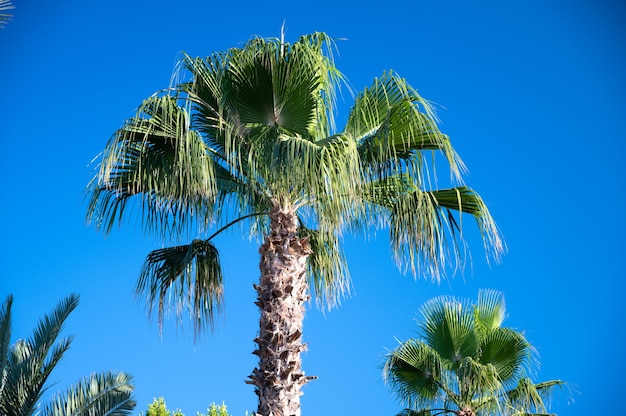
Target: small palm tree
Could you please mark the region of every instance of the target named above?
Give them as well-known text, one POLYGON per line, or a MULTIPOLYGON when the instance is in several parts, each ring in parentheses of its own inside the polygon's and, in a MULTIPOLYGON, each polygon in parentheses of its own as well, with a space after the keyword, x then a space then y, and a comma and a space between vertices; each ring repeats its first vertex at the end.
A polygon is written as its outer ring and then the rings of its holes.
POLYGON ((451 414, 462 416, 497 415, 547 415, 544 400, 557 387, 565 385, 560 379, 534 384, 528 376, 533 359, 534 349, 522 333, 501 326, 505 316, 505 306, 503 294, 492 290, 481 290, 479 294, 477 304, 472 304, 447 297, 438 297, 427 302, 421 309, 424 320, 420 323, 421 339, 411 339, 403 343, 388 355, 384 364, 384 377, 406 408, 400 415, 409 416, 429 416, 451 414))
POLYGON ((40 401, 43 394, 47 389, 47 381, 52 371, 69 348, 73 338, 64 338, 56 342, 65 321, 78 304, 78 296, 72 295, 61 301, 52 313, 41 320, 31 338, 18 340, 10 347, 11 329, 11 309, 14 298, 9 294, 0 311, 0 416, 29 416, 41 413, 44 416, 120 416, 129 415, 135 404, 132 394, 133 387, 131 376, 123 373, 110 372, 93 374, 71 387, 64 393, 56 395, 40 410, 40 401))
POLYGON ((159 322, 170 298, 178 311, 188 308, 197 333, 213 321, 222 304, 223 280, 214 237, 235 224, 246 225, 250 235, 262 237, 257 303, 261 314, 257 339, 259 364, 250 377, 259 397, 258 415, 300 415, 300 389, 310 378, 301 369, 300 353, 306 348, 301 339, 305 305, 309 298, 309 283, 320 301, 330 306, 349 288, 349 275, 340 242, 343 234, 388 229, 398 265, 438 278, 450 259, 460 261, 465 243, 452 210, 474 215, 488 249, 499 255, 503 247, 494 223, 481 197, 459 182, 462 166, 447 137, 439 131, 430 105, 398 75, 388 71, 357 96, 343 131, 336 131, 334 121, 336 88, 344 81, 332 58, 333 41, 327 34, 315 33, 290 44, 281 39, 253 38, 241 48, 216 53, 202 59, 183 55, 172 87, 145 100, 134 117, 113 135, 102 155, 100 167, 89 187, 88 218, 107 232, 137 203, 146 229, 177 239, 191 232, 202 236, 187 244, 159 249, 149 253, 137 283, 137 293, 146 294, 149 307, 158 310, 159 322), (449 189, 435 189, 428 154, 441 153, 460 185, 449 189))

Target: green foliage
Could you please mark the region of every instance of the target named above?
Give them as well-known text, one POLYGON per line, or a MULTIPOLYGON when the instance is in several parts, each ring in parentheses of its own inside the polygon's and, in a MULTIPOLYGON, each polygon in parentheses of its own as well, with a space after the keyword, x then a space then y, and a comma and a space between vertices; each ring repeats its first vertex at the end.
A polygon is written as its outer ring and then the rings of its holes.
POLYGON ((167 409, 166 403, 163 397, 155 398, 152 403, 148 405, 148 409, 145 413, 141 412, 140 415, 143 416, 183 416, 182 412, 178 410, 173 412, 167 409))
MULTIPOLYGON (((207 416, 230 416, 228 412, 225 404, 217 405, 214 403, 212 403, 207 410, 208 412, 207 416)), ((198 412, 197 416, 204 416, 206 415, 199 413, 198 412)))
POLYGON ((464 165, 452 147, 449 137, 439 130, 433 108, 407 81, 392 71, 386 71, 356 96, 343 130, 334 125, 338 89, 347 84, 333 60, 334 40, 326 33, 312 33, 290 43, 282 39, 251 38, 245 45, 198 58, 183 54, 173 78, 178 83, 147 98, 136 111, 110 139, 102 153, 99 168, 87 188, 89 199, 87 218, 107 233, 133 212, 141 211, 142 225, 167 243, 196 236, 190 243, 156 250, 147 256, 137 284, 137 293, 146 296, 150 310, 157 311, 160 322, 168 305, 179 314, 188 309, 196 333, 212 326, 223 302, 223 277, 214 237, 235 224, 254 238, 268 233, 268 213, 277 206, 298 214, 298 235, 309 239, 313 251, 306 261, 311 287, 321 305, 332 307, 350 289, 349 272, 341 245, 344 234, 370 235, 380 230, 389 231, 392 251, 399 267, 416 275, 440 279, 450 262, 456 268, 464 263, 466 247, 461 230, 463 213, 475 217, 489 255, 497 259, 504 250, 496 225, 480 196, 461 182, 464 165), (452 179, 451 189, 437 189, 435 160, 445 163, 452 179))
MULTIPOLYGON (((59 303, 52 313, 40 320, 30 339, 20 339, 10 346, 11 330, 11 311, 13 298, 10 294, 0 309, 0 416, 30 416, 37 413, 42 395, 48 388, 47 381, 52 371, 62 358, 71 345, 72 337, 57 339, 70 313, 77 307, 79 299, 77 295, 70 295, 59 303)), ((132 396, 133 388, 132 377, 123 373, 108 372, 93 374, 59 394, 54 395, 49 403, 43 404, 41 414, 43 416, 120 416, 129 415, 136 404, 132 396)))
MULTIPOLYGON (((147 256, 138 280, 137 293, 147 300, 149 310, 157 312, 160 325, 169 306, 179 315, 188 311, 196 336, 213 325, 223 303, 223 276, 214 237, 235 225, 250 237, 261 238, 269 235, 272 214, 283 213, 296 221, 294 235, 312 251, 302 250, 300 264, 306 267, 310 286, 321 306, 332 307, 351 287, 348 268, 341 245, 344 234, 371 235, 382 230, 389 232, 392 252, 400 269, 439 281, 451 262, 455 269, 466 262, 466 245, 461 220, 467 213, 475 219, 489 257, 499 258, 504 249, 497 227, 481 197, 461 181, 464 168, 448 137, 439 130, 433 108, 402 76, 386 70, 355 98, 342 130, 334 124, 338 89, 347 84, 333 61, 334 39, 319 32, 300 37, 296 42, 254 37, 242 46, 202 57, 182 56, 170 87, 148 97, 137 110, 111 137, 100 157, 98 169, 86 190, 89 196, 87 219, 106 232, 138 211, 145 230, 156 234, 167 245, 174 241, 176 246, 157 249, 147 256), (437 189, 435 160, 444 164, 451 177, 450 189, 437 189), (179 243, 194 236, 189 244, 179 243)), ((258 393, 272 391, 266 388, 272 379, 287 379, 273 404, 288 400, 285 391, 302 383, 280 369, 287 366, 273 366, 275 373, 253 380, 258 393)), ((273 292, 270 279, 258 287, 273 292)), ((283 328, 299 327, 296 317, 283 328)), ((467 337, 466 348, 473 348, 476 341, 467 337)), ((285 409, 262 410, 280 415, 285 409)), ((288 290, 282 302, 296 295, 288 290)), ((293 336, 285 332, 275 340, 293 336)))
POLYGON ((456 413, 465 410, 465 414, 486 415, 527 415, 546 414, 546 400, 554 389, 566 385, 560 379, 536 384, 531 381, 529 374, 535 361, 534 349, 521 332, 501 326, 506 314, 503 294, 492 290, 480 290, 478 302, 460 301, 450 297, 437 297, 425 303, 420 310, 425 320, 419 324, 421 339, 408 339, 386 356, 383 372, 385 378, 406 408, 401 415, 429 415, 432 410, 438 413, 456 413))
MULTIPOLYGON (((155 398, 151 404, 149 404, 146 412, 141 412, 138 416, 185 416, 180 410, 172 411, 168 410, 164 398, 160 397, 159 399, 155 398)), ((197 412, 195 416, 231 416, 228 412, 225 404, 218 405, 213 402, 207 409, 208 414, 197 412)))

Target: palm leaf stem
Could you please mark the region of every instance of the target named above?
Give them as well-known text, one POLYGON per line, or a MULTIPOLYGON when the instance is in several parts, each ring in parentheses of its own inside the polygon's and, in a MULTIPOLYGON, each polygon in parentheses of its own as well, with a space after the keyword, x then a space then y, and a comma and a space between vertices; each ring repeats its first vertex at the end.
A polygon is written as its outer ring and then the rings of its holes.
POLYGON ((270 212, 258 212, 256 213, 252 213, 238 218, 230 222, 219 229, 206 239, 203 241, 208 242, 227 229, 233 225, 248 218, 259 216, 268 215, 270 215, 270 212))

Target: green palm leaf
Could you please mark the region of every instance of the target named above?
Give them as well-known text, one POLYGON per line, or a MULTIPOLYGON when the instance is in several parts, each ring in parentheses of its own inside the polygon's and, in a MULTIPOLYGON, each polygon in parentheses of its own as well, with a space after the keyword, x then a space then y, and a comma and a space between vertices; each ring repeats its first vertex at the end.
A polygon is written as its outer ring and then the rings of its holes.
POLYGON ((308 238, 312 252, 308 258, 308 270, 309 278, 312 283, 312 287, 322 305, 334 306, 339 300, 342 295, 350 291, 350 286, 349 272, 347 268, 347 262, 342 247, 337 236, 325 234, 317 230, 310 229, 302 225, 299 230, 300 237, 308 238))
POLYGON ((477 327, 476 329, 485 335, 495 329, 500 327, 506 317, 506 310, 503 293, 493 290, 486 290, 484 289, 479 291, 478 297, 478 301, 474 309, 474 316, 477 327))
POLYGON ((131 196, 140 195, 142 204, 147 214, 145 221, 146 227, 153 227, 166 234, 173 224, 172 217, 177 217, 176 224, 185 224, 189 216, 206 216, 205 211, 211 207, 210 201, 216 194, 214 169, 201 137, 190 128, 188 115, 185 110, 177 106, 173 97, 151 97, 142 104, 135 118, 129 120, 112 138, 103 157, 98 180, 94 180, 89 186, 91 194, 88 219, 98 218, 98 225, 108 232, 116 221, 120 221, 131 196))
POLYGON ((496 368, 499 378, 504 382, 514 379, 521 374, 525 364, 529 362, 530 353, 532 349, 530 345, 520 333, 508 328, 496 328, 490 332, 481 343, 480 348, 481 352, 480 359, 481 364, 491 364, 496 368))
POLYGON ((133 386, 132 377, 123 373, 108 372, 100 374, 92 374, 67 390, 64 394, 55 395, 52 400, 43 410, 43 416, 123 416, 130 415, 136 404, 132 396, 133 386))
POLYGON ((467 312, 467 305, 448 297, 438 297, 424 304, 420 310, 424 318, 424 322, 421 326, 426 342, 437 352, 448 369, 457 369, 464 358, 477 356, 478 342, 475 332, 472 314, 467 312))
POLYGON ((533 384, 529 378, 521 378, 516 387, 507 392, 507 397, 512 407, 519 410, 521 415, 553 415, 546 412, 545 400, 548 399, 555 389, 564 387, 565 383, 560 380, 553 380, 536 384, 533 384))
POLYGON ((474 304, 449 297, 437 297, 425 303, 420 310, 424 319, 420 324, 422 339, 408 339, 387 356, 383 369, 383 375, 403 404, 408 407, 399 415, 424 414, 430 410, 434 414, 457 414, 464 409, 475 415, 546 415, 545 401, 555 388, 565 386, 563 382, 556 380, 534 384, 524 374, 531 362, 532 347, 521 333, 501 326, 505 316, 504 296, 495 290, 480 290, 478 302, 474 304), (428 366, 422 362, 439 363, 438 372, 425 370, 428 366), (434 376, 431 384, 425 384, 425 374, 434 376))
MULTIPOLYGON (((71 336, 57 341, 57 339, 66 319, 78 304, 78 295, 70 295, 59 303, 53 312, 40 319, 34 333, 29 339, 19 340, 10 348, 7 355, 5 381, 0 402, 0 408, 7 416, 16 415, 31 415, 35 411, 37 403, 47 388, 46 383, 51 373, 71 344, 71 336)), ((5 315, 5 319, 10 318, 10 313, 5 315)))
POLYGON ((434 112, 429 103, 425 100, 401 78, 392 72, 386 72, 369 87, 357 96, 346 127, 346 133, 352 136, 358 142, 362 160, 374 179, 386 176, 391 171, 396 171, 403 166, 409 169, 409 173, 416 178, 421 178, 421 169, 424 165, 424 150, 437 150, 443 152, 455 177, 460 180, 460 171, 464 166, 452 148, 448 137, 441 133, 437 127, 434 112))
POLYGON ((442 398, 441 394, 442 378, 445 368, 439 354, 428 345, 421 341, 414 339, 410 339, 402 344, 388 355, 383 370, 383 374, 385 381, 391 384, 401 401, 411 408, 417 408, 431 404, 442 398))
POLYGON ((215 315, 220 311, 223 300, 223 286, 222 275, 218 252, 211 242, 204 240, 195 240, 190 244, 154 250, 148 255, 140 274, 137 285, 137 295, 146 294, 149 310, 157 309, 159 322, 162 326, 167 299, 172 299, 175 304, 175 309, 179 314, 185 307, 192 317, 195 331, 199 334, 204 326, 213 324, 215 315))

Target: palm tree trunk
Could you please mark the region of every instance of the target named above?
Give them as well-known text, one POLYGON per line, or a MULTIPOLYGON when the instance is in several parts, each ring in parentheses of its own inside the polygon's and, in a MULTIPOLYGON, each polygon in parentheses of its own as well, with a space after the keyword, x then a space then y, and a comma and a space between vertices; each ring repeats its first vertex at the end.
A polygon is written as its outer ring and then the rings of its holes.
POLYGON ((301 388, 306 382, 315 377, 306 377, 302 371, 300 353, 306 349, 306 345, 302 343, 301 338, 305 307, 305 303, 309 300, 306 275, 306 260, 311 251, 308 241, 297 236, 298 219, 293 209, 281 207, 276 203, 270 215, 270 231, 260 249, 260 285, 255 285, 258 295, 257 305, 260 309, 260 323, 259 334, 255 341, 259 348, 253 352, 259 356, 259 366, 253 370, 248 383, 256 386, 255 391, 259 398, 257 416, 301 416, 300 404, 301 388))

